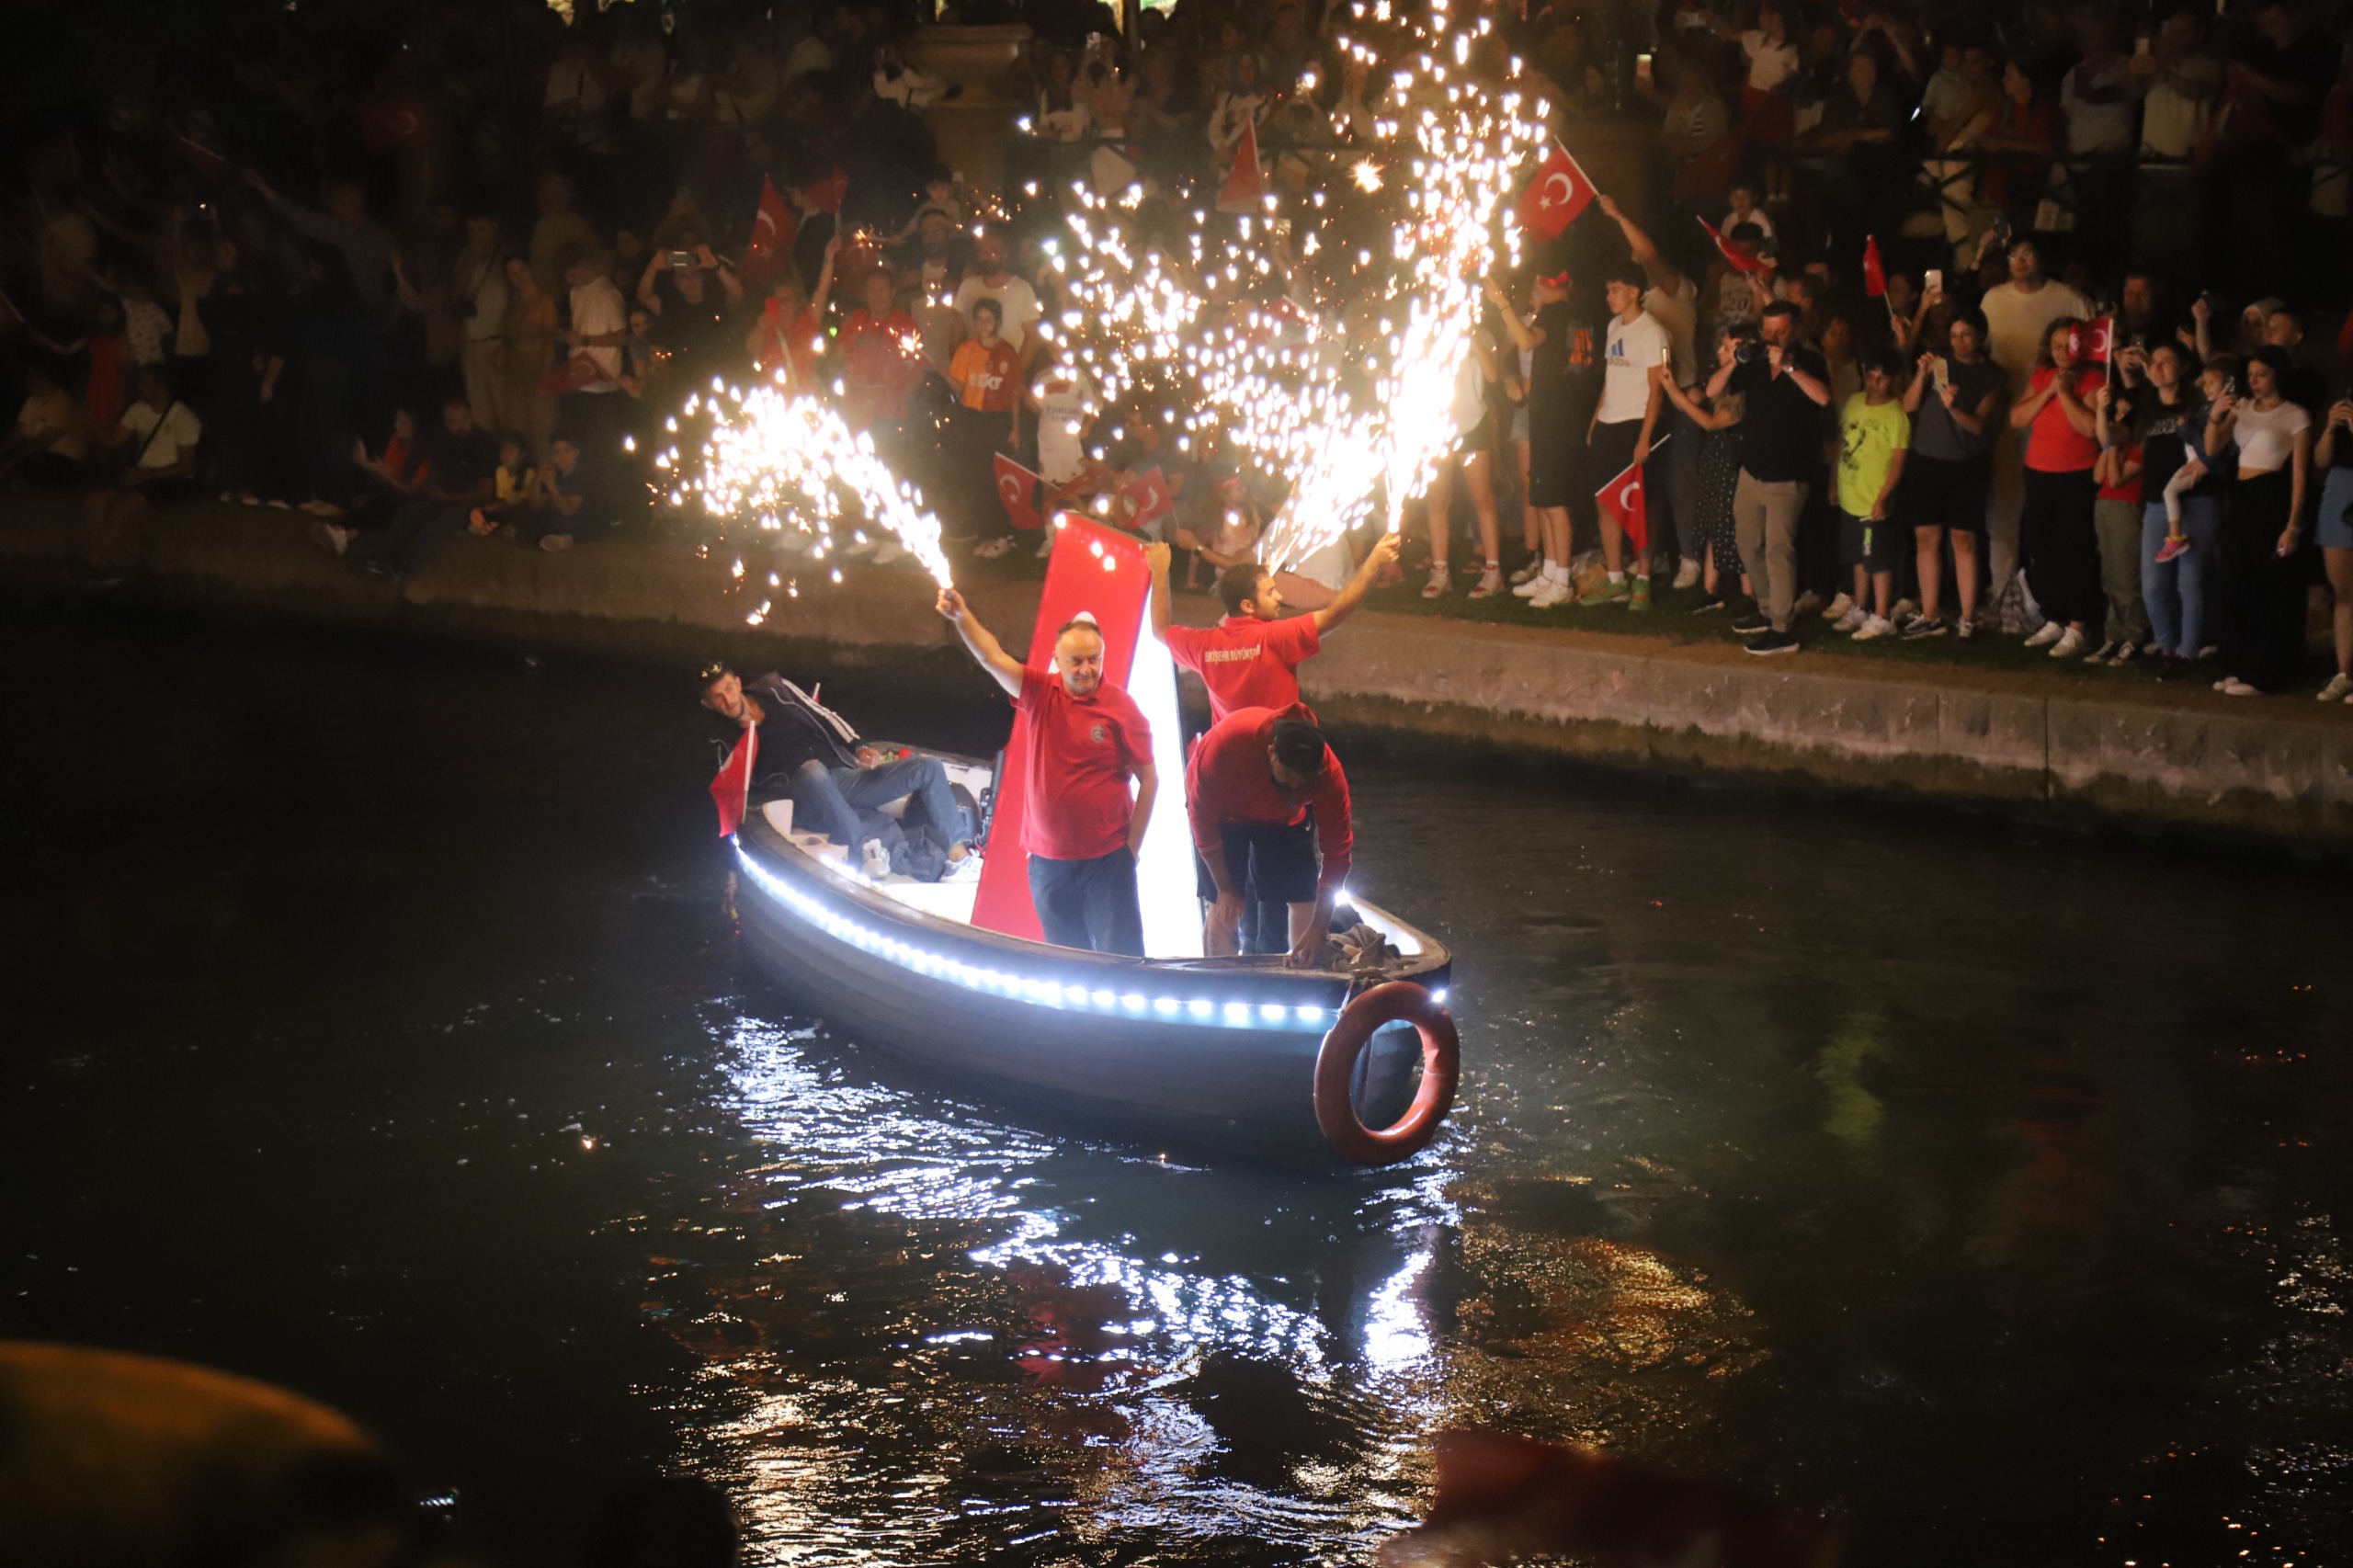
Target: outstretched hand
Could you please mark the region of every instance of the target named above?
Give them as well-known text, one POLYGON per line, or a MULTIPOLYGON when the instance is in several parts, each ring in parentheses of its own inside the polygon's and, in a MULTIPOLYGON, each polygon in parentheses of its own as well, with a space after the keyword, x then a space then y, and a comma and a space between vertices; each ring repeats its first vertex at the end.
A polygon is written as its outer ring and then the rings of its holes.
POLYGON ((1165 542, 1155 540, 1145 543, 1144 555, 1148 568, 1157 576, 1166 574, 1172 559, 1172 548, 1165 542))
POLYGON ((970 612, 960 592, 952 586, 945 586, 939 592, 936 603, 937 611, 949 620, 959 622, 970 612))

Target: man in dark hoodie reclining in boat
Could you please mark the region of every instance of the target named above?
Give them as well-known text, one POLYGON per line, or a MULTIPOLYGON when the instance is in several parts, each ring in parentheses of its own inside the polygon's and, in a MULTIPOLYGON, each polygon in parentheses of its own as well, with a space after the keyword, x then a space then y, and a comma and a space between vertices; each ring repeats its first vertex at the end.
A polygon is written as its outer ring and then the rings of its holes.
POLYGON ((980 858, 968 841, 972 825, 957 801, 942 764, 929 757, 890 758, 861 742, 847 722, 773 671, 746 684, 724 663, 710 665, 700 676, 701 702, 717 721, 722 758, 745 729, 759 726, 753 780, 754 797, 789 796, 794 803, 797 828, 819 833, 851 850, 854 864, 877 880, 892 871, 892 856, 863 816, 901 799, 917 798, 935 836, 946 843, 949 881, 978 873, 980 858))

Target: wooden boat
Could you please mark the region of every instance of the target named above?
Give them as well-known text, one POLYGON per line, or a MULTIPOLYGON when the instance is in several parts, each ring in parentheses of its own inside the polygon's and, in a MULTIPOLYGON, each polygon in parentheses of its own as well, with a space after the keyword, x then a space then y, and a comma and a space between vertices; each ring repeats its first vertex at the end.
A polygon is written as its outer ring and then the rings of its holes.
MULTIPOLYGON (((1023 1107, 1054 1108, 1092 1130, 1154 1135, 1158 1146, 1231 1151, 1263 1159, 1386 1165, 1412 1156, 1428 1142, 1452 1103, 1458 1047, 1445 1001, 1451 957, 1442 943, 1358 899, 1355 915, 1395 949, 1375 971, 1289 971, 1279 957, 1131 959, 1065 949, 973 926, 973 881, 870 881, 827 839, 792 830, 789 801, 749 812, 736 835, 738 910, 746 949, 767 973, 835 1028, 1023 1107)), ((934 755, 977 801, 992 784, 989 765, 944 754, 934 755)))

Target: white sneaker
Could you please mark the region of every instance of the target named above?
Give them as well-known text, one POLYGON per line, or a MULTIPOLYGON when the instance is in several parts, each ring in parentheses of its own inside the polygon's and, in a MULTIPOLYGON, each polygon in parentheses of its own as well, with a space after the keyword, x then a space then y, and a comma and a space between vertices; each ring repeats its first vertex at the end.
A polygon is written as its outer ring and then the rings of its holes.
POLYGON ((2234 697, 2256 697, 2263 695, 2260 689, 2234 676, 2221 684, 2217 688, 2226 695, 2234 697))
POLYGON ((1500 595, 1505 591, 1506 584, 1499 565, 1492 565, 1485 568, 1478 581, 1467 596, 1477 600, 1500 595))
POLYGON ((2054 659, 2063 659, 2077 656, 2083 650, 2085 639, 2081 631, 2069 628, 2050 648, 2049 656, 2054 659))
POLYGON ((557 533, 552 533, 542 537, 540 547, 544 552, 558 553, 572 549, 574 541, 573 536, 557 533))
POLYGON ((890 853, 879 840, 870 838, 864 841, 862 847, 862 870, 869 879, 879 881, 889 876, 892 870, 890 853))
POLYGON ((1574 602, 1573 584, 1552 578, 1539 578, 1537 591, 1528 599, 1529 607, 1538 608, 1552 608, 1574 602))
POLYGON ((978 881, 983 862, 983 856, 977 850, 969 850, 963 858, 950 863, 940 879, 942 882, 956 883, 978 881))
POLYGON ((1451 590, 1449 570, 1446 564, 1435 564, 1431 567, 1428 578, 1421 591, 1421 596, 1426 599, 1432 599, 1448 595, 1451 590))
POLYGON ((1541 555, 1534 555, 1510 574, 1509 579, 1516 591, 1542 576, 1543 561, 1541 555))
POLYGON ((1847 607, 1833 621, 1832 630, 1850 633, 1856 632, 1870 619, 1862 608, 1847 600, 1847 596, 1841 596, 1841 601, 1847 602, 1847 607))
POLYGON ((1841 591, 1821 612, 1824 618, 1836 623, 1844 623, 1849 616, 1860 613, 1850 595, 1841 591))
POLYGON ((1818 614, 1831 615, 1834 608, 1836 615, 1843 615, 1845 608, 1851 608, 1851 597, 1844 594, 1839 595, 1835 607, 1826 607, 1818 593, 1807 589, 1797 596, 1790 608, 1790 619, 1802 619, 1818 614))
POLYGON ((1007 553, 1013 547, 1015 542, 1010 533, 981 542, 974 547, 972 552, 975 558, 988 560, 997 559, 1007 553))
POLYGON ((2114 654, 2118 645, 2111 642, 2104 642, 2084 658, 2086 665, 2105 665, 2114 654))
POLYGON ((1048 529, 1036 552, 1036 557, 1042 560, 1051 558, 1053 552, 1056 538, 1055 530, 1048 529))
POLYGON ((2037 631, 2025 640, 2024 646, 2030 648, 2047 647, 2060 641, 2066 630, 2063 623, 2049 619, 2037 631))
POLYGON ((1514 585, 1511 591, 1515 597, 1531 597, 1540 591, 1542 585, 1552 580, 1544 574, 1541 562, 1535 563, 1534 568, 1525 578, 1515 573, 1513 579, 1514 585))
POLYGON ((1695 559, 1686 558, 1679 566, 1673 582, 1673 588, 1677 591, 1686 590, 1698 585, 1701 575, 1701 563, 1695 559))
POLYGON ((1867 618, 1852 632, 1853 640, 1859 641, 1874 640, 1893 634, 1895 629, 1893 622, 1890 619, 1874 614, 1867 618))
POLYGON ((1892 608, 1889 619, 1899 626, 1916 613, 1918 608, 1914 601, 1907 597, 1899 597, 1892 608))
POLYGON ((2341 673, 2333 676, 2317 695, 2317 700, 2325 702, 2342 700, 2353 692, 2353 677, 2341 673))

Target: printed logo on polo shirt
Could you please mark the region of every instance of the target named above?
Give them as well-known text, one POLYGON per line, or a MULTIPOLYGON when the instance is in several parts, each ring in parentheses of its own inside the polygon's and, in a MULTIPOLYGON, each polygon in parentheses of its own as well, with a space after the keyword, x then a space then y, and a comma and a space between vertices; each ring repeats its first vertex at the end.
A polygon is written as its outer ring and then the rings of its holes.
POLYGON ((1101 744, 1108 739, 1107 726, 1099 722, 1090 724, 1089 737, 1092 742, 1101 744))

